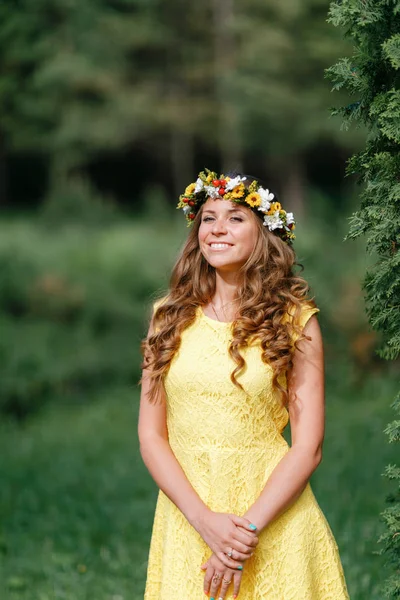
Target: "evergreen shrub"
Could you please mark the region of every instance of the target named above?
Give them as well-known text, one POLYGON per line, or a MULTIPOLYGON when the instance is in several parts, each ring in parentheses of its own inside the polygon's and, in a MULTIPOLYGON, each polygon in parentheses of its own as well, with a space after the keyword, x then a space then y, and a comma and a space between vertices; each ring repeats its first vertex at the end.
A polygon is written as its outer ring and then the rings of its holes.
MULTIPOLYGON (((382 341, 378 351, 380 357, 390 360, 398 359, 400 355, 400 102, 400 5, 398 0, 376 0, 372 2, 362 2, 358 0, 344 0, 331 3, 329 19, 333 24, 344 29, 345 36, 353 42, 354 51, 352 56, 341 59, 326 72, 334 82, 334 89, 345 89, 352 95, 352 102, 332 112, 342 116, 345 130, 353 122, 365 125, 369 131, 364 148, 350 159, 347 168, 347 174, 356 175, 361 186, 361 206, 352 217, 348 237, 352 239, 365 236, 367 249, 375 258, 374 264, 368 269, 364 279, 364 288, 367 314, 372 327, 380 334, 382 341)), ((393 490, 387 499, 388 505, 381 515, 386 527, 380 539, 382 552, 393 569, 384 586, 384 594, 388 599, 400 598, 400 467, 390 463, 384 473, 393 483, 393 490)), ((390 443, 400 443, 400 392, 391 402, 396 418, 385 428, 390 443)))

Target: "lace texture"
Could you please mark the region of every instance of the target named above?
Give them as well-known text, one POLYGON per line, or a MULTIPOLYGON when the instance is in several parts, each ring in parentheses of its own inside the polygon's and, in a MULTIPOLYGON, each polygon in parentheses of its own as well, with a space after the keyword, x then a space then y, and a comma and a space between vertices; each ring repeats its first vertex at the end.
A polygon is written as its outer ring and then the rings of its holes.
MULTIPOLYGON (((272 369, 261 361, 259 346, 255 344, 245 350, 246 370, 238 378, 247 393, 237 388, 230 380, 230 374, 235 366, 228 353, 232 324, 218 322, 206 316, 199 306, 196 321, 184 331, 180 348, 173 360, 165 382, 167 401, 167 417, 170 445, 191 484, 205 503, 214 511, 243 515, 259 496, 270 474, 290 447, 281 434, 288 422, 288 413, 272 389, 272 369)), ((260 533, 258 546, 252 557, 245 563, 239 600, 349 600, 337 545, 330 528, 308 484, 301 495, 290 508, 260 533)), ((148 564, 145 600, 174 600, 181 598, 204 600, 203 584, 204 572, 199 567, 211 556, 211 551, 196 531, 164 493, 160 490, 155 513, 148 564)), ((302 328, 310 317, 319 310, 305 305, 299 323, 302 328)), ((225 598, 232 600, 232 584, 225 598)))

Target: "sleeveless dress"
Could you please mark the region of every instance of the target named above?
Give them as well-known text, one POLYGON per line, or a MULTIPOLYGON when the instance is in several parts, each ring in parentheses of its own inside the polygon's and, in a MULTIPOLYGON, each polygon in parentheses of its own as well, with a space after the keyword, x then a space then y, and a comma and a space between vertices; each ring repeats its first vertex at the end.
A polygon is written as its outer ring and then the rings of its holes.
MULTIPOLYGON (((175 355, 165 380, 169 442, 173 452, 194 489, 211 510, 243 515, 259 496, 270 474, 290 448, 281 434, 289 420, 288 411, 282 407, 272 388, 272 368, 262 362, 258 343, 251 345, 242 351, 247 367, 238 379, 248 393, 248 397, 230 381, 230 374, 235 366, 228 353, 232 324, 216 321, 205 315, 202 308, 198 307, 195 321, 182 334, 180 350, 175 355)), ((349 600, 337 544, 309 484, 290 508, 266 527, 259 535, 259 543, 252 557, 244 563, 239 600, 349 600)), ((204 600, 203 584, 205 572, 199 567, 213 554, 201 537, 164 493, 160 489, 155 512, 148 563, 145 600, 204 600)), ((318 309, 304 304, 298 324, 302 327, 318 309)), ((225 598, 232 600, 233 588, 232 583, 225 598)))

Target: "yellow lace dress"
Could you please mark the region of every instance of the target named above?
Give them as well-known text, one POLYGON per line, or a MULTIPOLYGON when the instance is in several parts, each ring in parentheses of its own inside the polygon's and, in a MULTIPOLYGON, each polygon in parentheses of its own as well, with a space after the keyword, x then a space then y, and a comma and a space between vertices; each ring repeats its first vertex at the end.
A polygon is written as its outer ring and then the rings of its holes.
MULTIPOLYGON (((173 360, 165 382, 167 401, 167 419, 170 445, 191 484, 205 503, 214 511, 243 515, 257 498, 274 468, 290 448, 281 434, 288 422, 288 411, 281 407, 271 385, 272 369, 261 361, 259 345, 249 346, 244 353, 247 367, 239 380, 249 393, 248 397, 229 380, 234 364, 227 353, 232 325, 210 319, 199 306, 195 322, 184 331, 180 348, 173 360)), ((256 550, 244 567, 239 600, 349 600, 337 545, 330 528, 308 483, 304 491, 291 507, 261 532, 256 550)), ((203 600, 204 572, 199 567, 211 556, 211 551, 196 531, 164 493, 160 490, 155 513, 148 564, 145 600, 203 600)), ((310 316, 319 309, 304 305, 299 324, 303 327, 310 316)), ((226 598, 232 599, 232 583, 226 598)))

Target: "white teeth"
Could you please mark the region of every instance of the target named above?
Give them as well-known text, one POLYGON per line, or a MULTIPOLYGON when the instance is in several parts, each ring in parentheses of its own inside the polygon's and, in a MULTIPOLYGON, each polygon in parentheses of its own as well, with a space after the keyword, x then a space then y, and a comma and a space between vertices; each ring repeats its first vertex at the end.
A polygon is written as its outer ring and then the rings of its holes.
POLYGON ((219 243, 212 243, 209 245, 213 248, 221 248, 219 249, 225 248, 229 248, 230 246, 229 244, 219 243))

